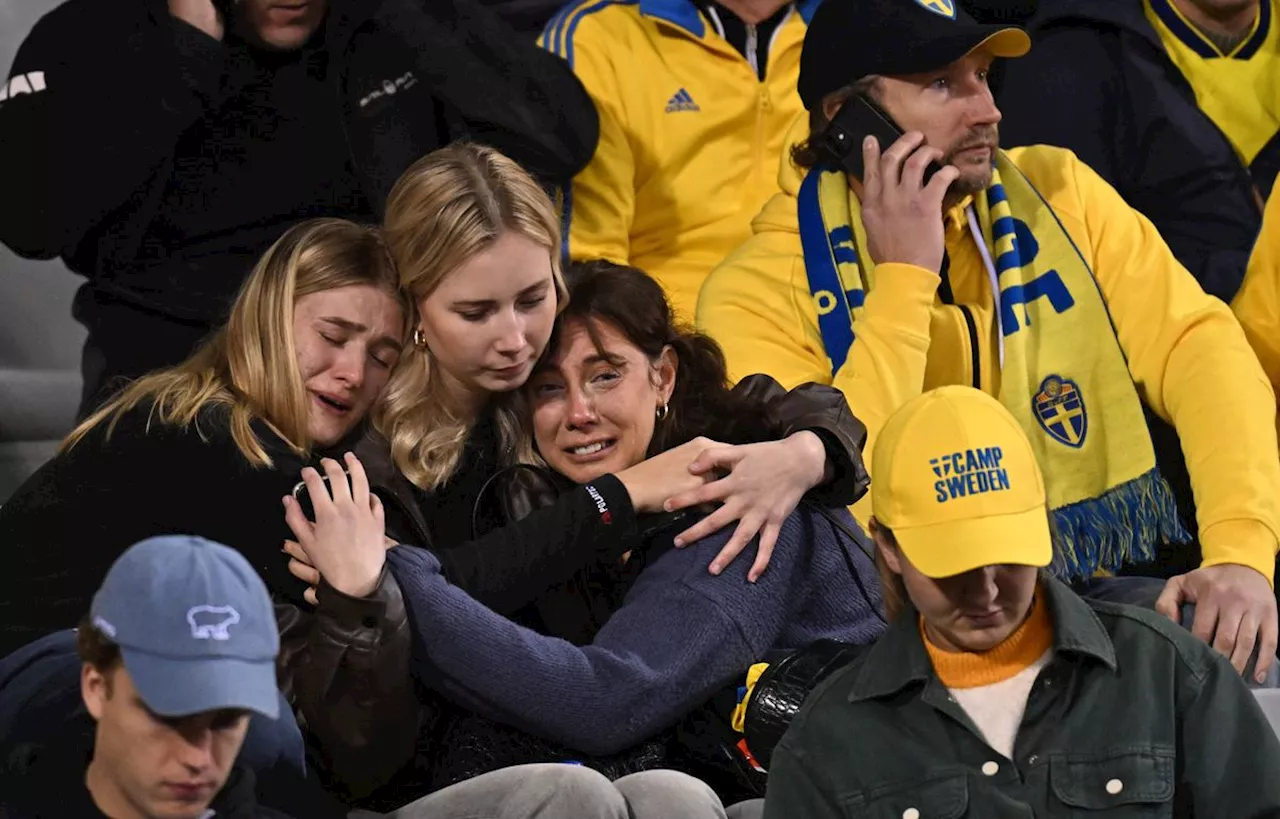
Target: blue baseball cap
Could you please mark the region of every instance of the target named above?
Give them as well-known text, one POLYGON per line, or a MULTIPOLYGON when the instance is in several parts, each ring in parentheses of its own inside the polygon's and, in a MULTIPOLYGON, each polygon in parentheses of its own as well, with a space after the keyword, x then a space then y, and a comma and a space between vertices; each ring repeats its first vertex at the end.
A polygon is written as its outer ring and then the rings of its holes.
POLYGON ((114 562, 91 604, 91 623, 120 648, 123 663, 141 699, 156 715, 178 717, 222 709, 245 709, 276 719, 279 710, 276 672, 279 638, 272 602, 263 580, 241 554, 223 545, 192 536, 166 536, 147 539, 129 548, 114 562))

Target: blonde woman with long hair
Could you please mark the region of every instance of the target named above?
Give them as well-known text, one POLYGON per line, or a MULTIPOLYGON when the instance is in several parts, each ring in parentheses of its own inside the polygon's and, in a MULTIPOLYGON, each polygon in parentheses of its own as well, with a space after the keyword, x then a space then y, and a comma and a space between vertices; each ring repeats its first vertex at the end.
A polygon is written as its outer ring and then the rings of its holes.
MULTIPOLYGON (((384 232, 405 289, 414 302, 418 316, 411 342, 373 419, 386 444, 363 447, 359 454, 376 482, 396 498, 389 525, 393 535, 412 532, 414 541, 444 553, 511 519, 510 510, 490 508, 480 502, 489 481, 504 467, 538 460, 521 430, 528 412, 519 392, 547 345, 566 292, 561 273, 561 225, 550 197, 516 164, 491 148, 457 143, 419 160, 396 183, 387 202, 384 232)), ((804 493, 818 483, 854 468, 859 441, 805 431, 780 442, 738 448, 699 440, 599 480, 532 514, 520 531, 543 534, 536 545, 516 531, 507 548, 525 552, 551 549, 560 559, 543 588, 595 559, 614 559, 635 532, 635 515, 715 502, 721 509, 681 536, 688 543, 739 520, 738 530, 712 565, 717 572, 760 533, 756 573, 764 570, 779 528, 804 493), (778 475, 806 475, 793 487, 778 475), (798 459, 810 469, 784 469, 798 459), (823 441, 833 440, 831 464, 823 441)), ((483 568, 456 582, 499 609, 530 600, 495 592, 486 599, 483 568)), ((798 398, 795 414, 822 415, 798 398)), ((826 432, 825 417, 814 424, 826 432)))
MULTIPOLYGON (((815 400, 812 390, 779 397, 770 406, 795 433, 783 440, 725 447, 702 437, 549 498, 535 498, 494 481, 520 475, 512 466, 539 462, 526 429, 529 413, 521 390, 546 348, 566 294, 560 267, 560 226, 552 201, 518 165, 490 148, 459 143, 431 154, 413 165, 394 186, 387 205, 384 233, 406 291, 418 311, 412 339, 373 417, 377 433, 366 438, 357 451, 370 488, 386 502, 385 532, 398 542, 426 547, 437 556, 449 581, 495 612, 523 619, 548 591, 595 565, 612 565, 642 543, 642 515, 716 502, 720 507, 678 536, 688 544, 739 520, 737 530, 709 565, 716 574, 760 534, 752 578, 763 572, 783 523, 809 489, 831 483, 853 488, 861 475, 861 428, 836 392, 833 401, 815 400)), ((286 543, 295 576, 322 589, 335 565, 317 566, 302 544, 286 543)), ((302 541, 309 527, 298 505, 286 500, 287 514, 302 541)), ((324 469, 331 486, 347 486, 340 463, 328 461, 324 469)), ((609 451, 611 441, 598 441, 573 455, 587 460, 609 451)), ((659 406, 660 420, 672 409, 659 406)), ((315 489, 320 476, 308 473, 315 489)))
POLYGON ((323 218, 290 229, 257 263, 231 310, 228 323, 183 363, 138 379, 83 422, 66 438, 58 454, 18 489, 0 511, 0 540, 5 558, 0 595, 1 655, 44 633, 73 626, 87 610, 92 594, 112 561, 130 545, 152 535, 179 532, 197 534, 244 552, 280 599, 301 604, 304 587, 291 577, 279 557, 280 542, 287 532, 280 518, 280 497, 298 483, 300 470, 320 453, 340 449, 381 394, 405 343, 412 306, 402 298, 392 260, 378 232, 345 221, 323 218))
MULTIPOLYGON (((286 534, 279 499, 298 483, 301 469, 327 453, 340 453, 359 435, 369 409, 380 396, 406 342, 412 307, 401 295, 393 263, 378 231, 333 218, 305 222, 286 232, 257 263, 231 309, 228 323, 182 364, 140 378, 72 431, 55 457, 26 482, 0 510, 0 657, 31 641, 30 651, 55 651, 89 609, 91 598, 111 563, 132 544, 157 534, 192 534, 236 548, 257 568, 275 599, 282 633, 281 682, 294 706, 307 709, 309 731, 324 750, 333 781, 359 787, 371 778, 359 731, 378 730, 329 683, 343 662, 373 668, 372 697, 413 708, 412 693, 405 676, 378 672, 378 646, 351 645, 342 654, 313 650, 312 640, 366 629, 368 619, 399 608, 399 588, 391 581, 355 588, 336 572, 316 609, 304 603, 305 585, 291 577, 279 548, 286 534)), ((301 768, 302 742, 292 717, 269 723, 262 744, 251 737, 245 748, 296 750, 295 763, 301 768)))

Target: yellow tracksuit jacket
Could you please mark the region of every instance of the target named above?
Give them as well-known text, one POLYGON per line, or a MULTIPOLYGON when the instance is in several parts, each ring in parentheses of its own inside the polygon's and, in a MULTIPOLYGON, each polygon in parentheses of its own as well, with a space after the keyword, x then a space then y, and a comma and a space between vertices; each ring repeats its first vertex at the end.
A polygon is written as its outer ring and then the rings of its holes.
MULTIPOLYGON (((1275 396, 1229 307, 1206 294, 1179 263, 1151 224, 1070 151, 1044 146, 1011 149, 1007 154, 1045 197, 1096 276, 1140 396, 1161 417, 1172 422, 1180 435, 1194 489, 1204 565, 1244 564, 1272 578, 1280 526, 1280 460, 1276 458, 1275 396)), ((940 309, 938 274, 909 264, 878 265, 878 286, 867 294, 848 359, 833 379, 808 285, 797 221, 797 195, 803 175, 788 162, 780 173, 783 192, 773 198, 753 223, 754 236, 709 277, 701 294, 697 323, 723 346, 732 377, 767 372, 788 388, 809 381, 836 385, 870 432, 865 454, 874 481, 873 441, 890 414, 915 395, 941 385, 974 383, 968 331, 957 311, 940 309)), ((998 395, 999 373, 993 298, 985 268, 959 208, 946 215, 946 238, 955 303, 969 305, 978 324, 980 384, 985 391, 998 395)), ((868 498, 854 507, 863 523, 870 515, 868 498)), ((803 139, 808 130, 798 122, 792 136, 803 139)))
POLYGON ((690 0, 585 0, 568 5, 546 28, 540 44, 567 60, 596 103, 600 125, 599 144, 592 160, 564 194, 567 254, 573 259, 605 258, 644 269, 662 284, 677 315, 692 323, 699 290, 708 273, 749 236, 751 220, 777 189, 777 169, 787 128, 803 107, 796 90, 803 37, 817 0, 798 2, 773 35, 764 81, 690 0))
MULTIPOLYGON (((1280 185, 1267 201, 1261 229, 1250 258, 1243 284, 1232 301, 1232 307, 1273 388, 1280 392, 1280 185)), ((1276 425, 1280 430, 1280 414, 1276 425)))

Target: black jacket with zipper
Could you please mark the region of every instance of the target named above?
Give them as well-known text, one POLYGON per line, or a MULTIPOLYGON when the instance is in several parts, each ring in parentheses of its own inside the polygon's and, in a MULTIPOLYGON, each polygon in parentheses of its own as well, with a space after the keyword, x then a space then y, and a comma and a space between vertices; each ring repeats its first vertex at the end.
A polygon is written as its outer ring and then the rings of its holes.
POLYGON ((1144 14, 1142 0, 1055 0, 1043 3, 1028 25, 1034 43, 1030 53, 1005 65, 997 102, 1002 113, 1001 142, 1006 145, 1050 144, 1068 148, 1113 185, 1132 207, 1145 214, 1207 293, 1229 302, 1239 287, 1262 219, 1258 193, 1265 197, 1270 190, 1280 154, 1280 140, 1275 140, 1256 157, 1252 170, 1244 167, 1224 133, 1198 108, 1191 85, 1168 57, 1165 48, 1144 14))
MULTIPOLYGON (((103 295, 172 319, 210 326, 218 324, 265 237, 249 230, 250 245, 224 254, 236 270, 214 270, 197 283, 169 275, 152 281, 138 261, 148 249, 143 247, 174 183, 183 181, 174 153, 183 136, 202 123, 217 122, 224 107, 235 98, 237 77, 227 46, 170 15, 164 0, 70 0, 40 19, 17 53, 10 76, 39 77, 0 103, 0 158, 0 240, 22 257, 61 258, 103 295)), ((592 156, 599 130, 594 105, 567 65, 511 30, 491 9, 467 0, 332 0, 321 37, 334 108, 358 186, 373 219, 380 219, 390 186, 413 161, 454 140, 467 139, 493 146, 521 164, 549 187, 567 182, 592 156)), ((255 138, 267 139, 274 122, 268 110, 243 126, 255 138)), ((223 149, 209 144, 203 159, 223 149)))

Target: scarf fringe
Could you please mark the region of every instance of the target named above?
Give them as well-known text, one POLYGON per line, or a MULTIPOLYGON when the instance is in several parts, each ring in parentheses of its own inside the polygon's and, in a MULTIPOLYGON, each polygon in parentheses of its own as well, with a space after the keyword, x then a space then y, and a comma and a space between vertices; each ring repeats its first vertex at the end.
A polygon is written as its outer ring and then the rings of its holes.
POLYGON ((1127 564, 1154 559, 1158 544, 1190 542, 1191 536, 1180 520, 1172 491, 1158 471, 1154 469, 1106 491, 1102 495, 1055 509, 1054 520, 1057 529, 1054 560, 1050 568, 1054 575, 1066 581, 1091 577, 1101 570, 1113 572, 1127 564))

